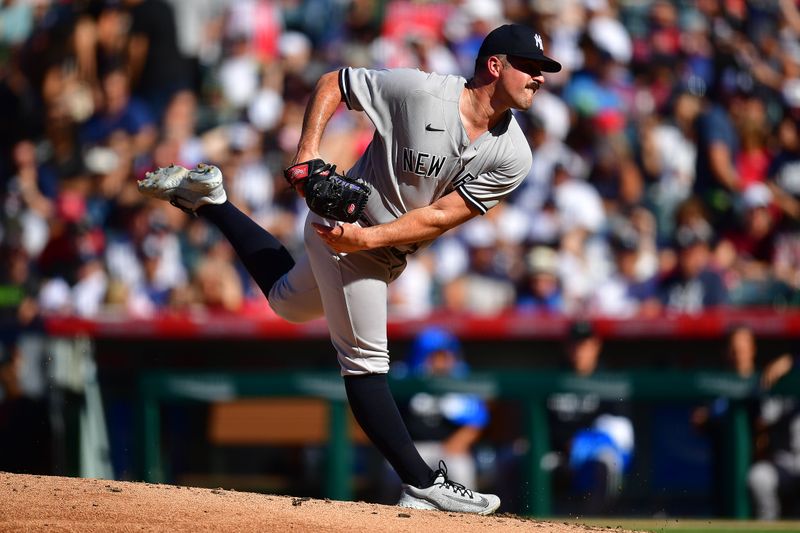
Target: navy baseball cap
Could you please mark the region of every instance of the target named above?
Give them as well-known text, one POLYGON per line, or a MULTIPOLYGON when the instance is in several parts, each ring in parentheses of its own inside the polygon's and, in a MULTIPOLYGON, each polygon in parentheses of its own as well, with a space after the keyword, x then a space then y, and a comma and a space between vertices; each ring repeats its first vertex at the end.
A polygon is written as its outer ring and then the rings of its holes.
POLYGON ((543 72, 559 72, 562 67, 560 63, 545 55, 543 49, 543 41, 541 35, 528 26, 517 24, 506 24, 491 31, 485 38, 478 52, 478 57, 501 54, 533 60, 537 62, 543 72))

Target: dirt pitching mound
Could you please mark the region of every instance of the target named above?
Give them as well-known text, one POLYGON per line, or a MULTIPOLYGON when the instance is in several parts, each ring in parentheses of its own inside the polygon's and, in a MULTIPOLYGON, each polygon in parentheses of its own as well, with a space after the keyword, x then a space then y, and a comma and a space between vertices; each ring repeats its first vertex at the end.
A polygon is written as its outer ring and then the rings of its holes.
POLYGON ((589 531, 609 531, 605 528, 537 521, 505 514, 483 517, 463 514, 410 510, 397 507, 359 502, 343 502, 247 493, 227 490, 183 487, 168 485, 0 473, 0 531, 95 532, 140 532, 144 531, 195 532, 209 531, 218 532, 248 531, 271 532, 420 532, 424 531, 491 532, 583 533, 589 531))

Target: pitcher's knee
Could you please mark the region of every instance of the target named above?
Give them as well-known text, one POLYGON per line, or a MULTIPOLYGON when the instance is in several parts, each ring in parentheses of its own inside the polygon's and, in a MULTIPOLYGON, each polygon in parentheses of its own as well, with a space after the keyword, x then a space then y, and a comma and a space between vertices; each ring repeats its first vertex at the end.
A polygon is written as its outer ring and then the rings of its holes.
POLYGON ((324 312, 318 288, 306 261, 301 261, 295 268, 275 282, 268 294, 267 299, 270 306, 277 315, 290 322, 297 323, 309 321, 321 317, 324 312))
POLYGON ((370 374, 385 374, 389 372, 389 358, 388 353, 380 354, 370 354, 356 355, 342 354, 340 351, 337 356, 341 369, 342 376, 354 376, 370 374))
POLYGON ((301 323, 309 321, 319 317, 319 314, 307 308, 295 305, 290 305, 284 300, 268 300, 270 307, 278 316, 291 323, 301 323))

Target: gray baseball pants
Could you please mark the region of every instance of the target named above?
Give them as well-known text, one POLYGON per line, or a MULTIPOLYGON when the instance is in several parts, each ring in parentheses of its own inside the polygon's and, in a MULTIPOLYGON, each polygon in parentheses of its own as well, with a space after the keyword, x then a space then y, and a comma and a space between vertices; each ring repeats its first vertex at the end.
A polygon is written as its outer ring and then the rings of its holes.
POLYGON ((404 254, 388 248, 344 254, 335 253, 316 234, 310 223, 314 222, 330 226, 332 222, 324 219, 313 213, 309 213, 304 228, 305 255, 297 260, 295 266, 275 283, 268 295, 270 306, 280 316, 289 322, 304 322, 325 316, 333 345, 336 350, 342 376, 388 373, 389 367, 387 328, 387 310, 388 284, 401 274, 406 264, 404 254))

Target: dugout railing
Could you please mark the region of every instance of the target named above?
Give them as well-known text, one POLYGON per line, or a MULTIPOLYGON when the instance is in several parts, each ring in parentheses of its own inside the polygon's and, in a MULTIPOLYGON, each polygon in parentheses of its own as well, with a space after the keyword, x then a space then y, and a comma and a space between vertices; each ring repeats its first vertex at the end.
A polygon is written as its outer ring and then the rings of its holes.
MULTIPOLYGON (((524 479, 533 489, 528 492, 527 508, 533 516, 550 516, 552 507, 551 484, 548 471, 541 467, 541 460, 549 451, 549 432, 545 401, 550 394, 565 392, 597 395, 600 399, 637 401, 702 400, 725 397, 732 403, 724 422, 728 452, 724 460, 729 479, 723 487, 725 499, 735 518, 750 517, 746 480, 751 458, 751 438, 746 401, 759 393, 757 377, 746 379, 724 372, 647 371, 597 373, 588 377, 553 371, 501 371, 476 374, 467 379, 405 379, 392 381, 393 392, 399 399, 424 390, 432 393, 465 392, 477 394, 489 400, 504 398, 517 400, 525 406, 526 420, 525 431, 529 444, 524 479)), ((297 372, 259 373, 163 371, 146 372, 141 376, 138 404, 141 410, 141 430, 138 437, 143 456, 143 477, 150 482, 166 481, 161 444, 160 405, 165 402, 213 402, 256 397, 303 397, 323 399, 328 404, 328 437, 325 482, 325 493, 328 498, 344 500, 351 499, 352 443, 349 435, 346 400, 341 376, 331 372, 297 372)), ((793 373, 781 380, 772 391, 776 394, 800 396, 800 375, 793 373)))

